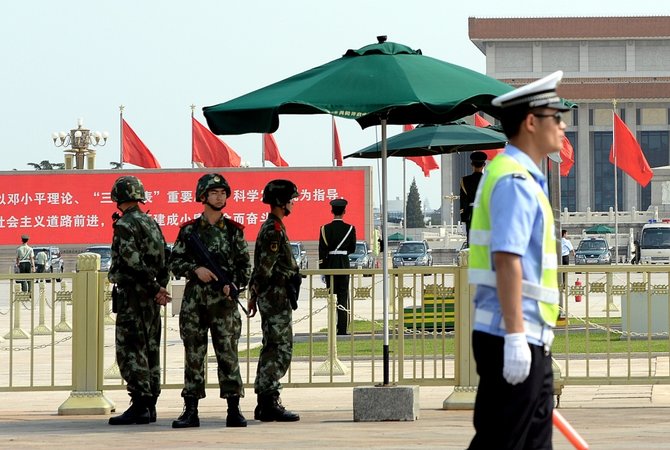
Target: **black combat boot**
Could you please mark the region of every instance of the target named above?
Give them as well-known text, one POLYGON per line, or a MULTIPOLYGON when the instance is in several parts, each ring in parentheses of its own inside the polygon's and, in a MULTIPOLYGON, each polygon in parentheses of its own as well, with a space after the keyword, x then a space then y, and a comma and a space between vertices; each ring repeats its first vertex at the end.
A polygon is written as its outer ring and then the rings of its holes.
POLYGON ((226 399, 228 405, 226 423, 227 427, 247 427, 247 422, 245 418, 242 414, 239 408, 240 396, 231 396, 226 399))
POLYGON ((150 417, 150 421, 151 423, 155 423, 157 419, 156 404, 157 404, 158 396, 153 396, 148 399, 148 401, 147 405, 150 417))
POLYGON ((260 406, 259 420, 266 422, 274 421, 283 422, 299 421, 300 419, 299 415, 285 409, 281 402, 278 391, 271 394, 262 396, 262 400, 260 406))
POLYGON ((180 428, 199 427, 200 425, 197 406, 198 406, 198 399, 194 397, 184 397, 184 409, 182 413, 177 420, 173 421, 172 428, 180 428))
POLYGON ((262 407, 263 397, 261 394, 257 394, 257 405, 254 410, 254 419, 256 420, 260 420, 262 407))
POLYGON ((150 423, 150 419, 149 410, 147 405, 149 401, 149 397, 131 396, 131 406, 122 414, 118 416, 112 417, 108 420, 110 425, 121 425, 144 424, 150 423))

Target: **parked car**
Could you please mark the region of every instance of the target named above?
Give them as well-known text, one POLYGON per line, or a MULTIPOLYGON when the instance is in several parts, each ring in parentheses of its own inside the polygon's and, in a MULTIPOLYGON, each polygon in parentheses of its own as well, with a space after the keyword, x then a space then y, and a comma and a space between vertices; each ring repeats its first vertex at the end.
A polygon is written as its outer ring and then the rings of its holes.
POLYGON ((100 246, 91 246, 86 248, 85 252, 94 253, 99 254, 101 258, 100 263, 100 271, 104 272, 109 270, 111 263, 111 246, 107 245, 100 246))
POLYGON ((290 243, 293 256, 300 269, 308 269, 309 265, 308 256, 303 244, 300 242, 294 242, 290 243))
POLYGON ((611 264, 612 256, 612 250, 609 246, 607 241, 604 238, 590 237, 582 240, 579 244, 575 252, 575 264, 611 264))
POLYGON ((433 266, 432 250, 429 247, 426 241, 405 241, 400 244, 393 255, 393 268, 396 268, 404 266, 433 266))
POLYGON ((45 252, 47 256, 47 261, 45 267, 45 272, 50 273, 64 273, 64 263, 59 247, 46 246, 44 247, 33 247, 34 254, 36 257, 39 252, 45 252))
POLYGON ((368 246, 367 241, 356 241, 356 248, 355 252, 348 255, 349 256, 350 268, 369 269, 374 267, 374 258, 372 255, 372 250, 368 246))

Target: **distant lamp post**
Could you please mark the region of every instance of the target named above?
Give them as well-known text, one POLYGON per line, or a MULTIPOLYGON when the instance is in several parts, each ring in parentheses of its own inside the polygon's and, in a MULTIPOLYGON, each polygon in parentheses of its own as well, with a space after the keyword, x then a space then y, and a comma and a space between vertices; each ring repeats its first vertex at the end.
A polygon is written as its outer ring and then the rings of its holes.
POLYGON ((69 134, 63 131, 53 133, 52 137, 55 147, 72 147, 64 149, 65 169, 84 169, 84 162, 86 159, 86 169, 94 169, 95 157, 95 149, 90 147, 104 146, 107 142, 109 135, 106 131, 102 133, 98 131, 93 132, 89 129, 83 128, 83 119, 79 118, 77 124, 77 128, 70 130, 69 134))
POLYGON ((445 195, 443 198, 446 200, 450 201, 450 223, 449 234, 453 234, 454 220, 454 201, 460 198, 460 196, 458 195, 454 195, 453 192, 448 195, 445 195))

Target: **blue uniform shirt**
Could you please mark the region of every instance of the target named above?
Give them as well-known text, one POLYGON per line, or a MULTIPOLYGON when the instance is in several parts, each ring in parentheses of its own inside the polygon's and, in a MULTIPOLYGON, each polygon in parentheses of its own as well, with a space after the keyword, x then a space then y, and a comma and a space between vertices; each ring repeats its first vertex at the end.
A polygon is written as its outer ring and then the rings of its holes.
MULTIPOLYGON (((491 226, 491 237, 490 246, 491 252, 506 252, 521 256, 522 276, 524 280, 539 284, 541 279, 542 245, 544 221, 541 208, 538 201, 536 191, 523 179, 512 176, 507 176, 500 179, 493 190, 490 202, 491 226)), ((505 336, 505 330, 499 326, 502 314, 496 288, 481 285, 477 285, 474 301, 477 309, 482 309, 492 313, 493 320, 487 325, 475 322, 472 329, 499 336, 505 336)), ((546 179, 531 158, 513 145, 507 144, 505 154, 512 157, 528 170, 534 179, 547 194, 546 179)), ((524 320, 536 324, 542 324, 537 301, 523 296, 522 303, 524 320)), ((528 342, 535 345, 543 345, 541 341, 528 336, 528 342)), ((480 190, 483 185, 483 181, 479 186, 480 190)))

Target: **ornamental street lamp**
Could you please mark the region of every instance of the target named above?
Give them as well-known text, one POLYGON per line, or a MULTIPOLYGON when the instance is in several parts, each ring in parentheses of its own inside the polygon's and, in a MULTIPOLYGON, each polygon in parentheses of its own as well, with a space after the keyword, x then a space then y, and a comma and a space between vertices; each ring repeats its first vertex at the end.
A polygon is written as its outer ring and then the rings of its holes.
POLYGON ((95 155, 95 149, 89 147, 105 146, 109 135, 106 131, 102 133, 98 131, 93 132, 83 127, 83 119, 79 118, 77 124, 77 128, 70 130, 69 134, 63 131, 53 133, 52 137, 55 147, 72 147, 64 149, 65 169, 73 169, 73 160, 75 161, 74 168, 79 169, 84 169, 84 161, 86 158, 86 169, 94 169, 95 155))

